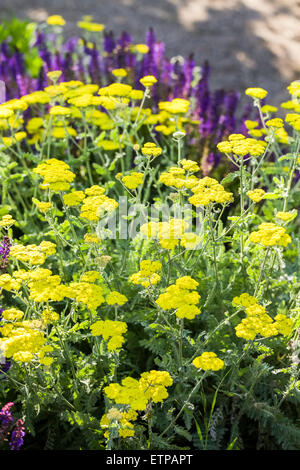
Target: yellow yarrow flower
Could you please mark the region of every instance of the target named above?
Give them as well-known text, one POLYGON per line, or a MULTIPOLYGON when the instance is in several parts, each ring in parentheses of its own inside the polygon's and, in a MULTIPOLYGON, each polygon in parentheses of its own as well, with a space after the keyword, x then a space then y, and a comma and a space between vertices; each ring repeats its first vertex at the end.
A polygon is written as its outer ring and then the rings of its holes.
POLYGON ((101 240, 96 234, 88 233, 84 235, 84 239, 86 243, 94 244, 98 244, 102 241, 101 240))
POLYGON ((177 317, 180 318, 194 319, 196 315, 200 314, 201 310, 197 306, 201 297, 200 296, 195 289, 198 285, 198 282, 193 279, 189 276, 185 276, 176 280, 175 284, 171 285, 167 288, 165 293, 161 294, 156 301, 157 305, 164 310, 169 310, 174 309, 177 317))
POLYGON ((8 214, 3 216, 2 217, 0 221, 0 227, 3 227, 7 229, 9 228, 15 224, 16 220, 14 220, 12 216, 8 214))
POLYGON ((112 383, 108 386, 104 388, 104 392, 109 399, 113 400, 118 404, 123 404, 130 405, 132 410, 145 410, 149 401, 151 400, 155 403, 161 402, 169 396, 166 388, 172 385, 173 381, 169 373, 165 371, 159 371, 151 370, 153 371, 143 373, 139 380, 128 377, 122 380, 122 385, 116 383, 112 383))
POLYGON ((127 324, 124 322, 118 321, 104 320, 106 321, 99 320, 91 325, 92 336, 102 336, 106 342, 108 339, 107 347, 109 351, 115 351, 120 349, 125 341, 124 337, 122 335, 126 333, 127 329, 127 324))
POLYGON ((137 52, 141 54, 147 54, 149 50, 149 47, 145 44, 136 44, 134 47, 137 52))
POLYGON ((64 204, 69 207, 72 207, 80 205, 80 204, 85 198, 86 197, 83 191, 73 191, 73 192, 66 194, 63 197, 64 204))
POLYGON ((105 26, 104 24, 96 23, 89 21, 79 21, 77 24, 78 27, 87 31, 92 32, 101 32, 104 30, 105 26))
POLYGON ((140 90, 136 90, 134 89, 130 92, 129 97, 132 100, 142 100, 144 96, 144 91, 140 90))
POLYGON ((42 127, 43 127, 43 119, 41 118, 36 117, 30 119, 27 124, 27 131, 31 134, 35 133, 36 132, 42 127))
POLYGON ((36 205, 41 212, 46 213, 52 208, 53 204, 50 202, 44 202, 40 201, 35 198, 32 198, 33 203, 36 205))
POLYGON ((69 116, 71 115, 71 111, 70 109, 66 107, 60 106, 56 105, 58 106, 52 106, 54 107, 50 108, 49 113, 51 116, 69 116))
POLYGON ((292 333, 293 329, 293 320, 289 318, 282 314, 279 314, 275 316, 275 325, 279 333, 285 336, 289 336, 292 333))
POLYGON ((23 101, 29 105, 34 104, 47 104, 50 102, 50 98, 48 94, 44 91, 36 91, 29 94, 21 97, 21 101, 23 101))
POLYGON ((25 102, 20 99, 12 99, 0 105, 0 109, 5 109, 5 108, 9 109, 13 111, 25 111, 28 107, 28 106, 25 102))
POLYGON ((46 21, 49 25, 54 26, 64 26, 66 22, 65 21, 62 16, 58 15, 51 15, 53 16, 49 16, 46 21))
POLYGON ((199 356, 195 358, 192 362, 193 364, 196 368, 200 368, 204 370, 211 370, 216 371, 221 369, 225 366, 224 361, 218 358, 216 354, 212 352, 204 352, 199 356))
POLYGON ((261 201, 262 200, 265 193, 266 192, 262 189, 256 188, 258 189, 251 190, 246 193, 249 198, 253 201, 257 203, 261 201))
POLYGON ((0 275, 0 287, 8 291, 17 291, 20 289, 22 282, 19 280, 13 278, 8 274, 4 274, 0 275))
POLYGON ((295 210, 288 212, 278 211, 276 214, 276 218, 285 222, 288 222, 294 219, 297 215, 297 210, 295 210))
POLYGON ((43 322, 45 325, 53 323, 59 320, 59 314, 56 312, 50 309, 44 309, 41 314, 43 322))
POLYGON ((261 111, 262 109, 262 112, 267 114, 268 113, 275 113, 278 109, 277 107, 266 104, 267 105, 262 106, 261 111))
POLYGON ((97 271, 91 270, 93 271, 88 271, 84 273, 81 277, 81 282, 86 282, 93 283, 100 278, 100 273, 97 271))
POLYGON ((295 97, 300 97, 300 82, 299 80, 295 80, 294 82, 293 80, 287 88, 288 92, 295 97))
POLYGON ((279 128, 275 130, 274 135, 277 142, 284 144, 288 144, 289 142, 289 136, 285 129, 283 128, 279 128))
POLYGON ((137 172, 133 172, 129 175, 123 176, 121 179, 124 185, 129 189, 135 189, 143 183, 144 174, 142 173, 137 172))
POLYGON ((120 142, 116 142, 109 140, 105 140, 105 139, 98 142, 96 142, 97 147, 102 148, 109 151, 117 150, 123 147, 123 144, 118 143, 120 142))
POLYGON ((106 298, 106 303, 109 305, 124 305, 128 300, 126 296, 116 291, 113 291, 109 293, 106 298))
POLYGON ((157 273, 161 271, 162 267, 161 263, 158 261, 142 260, 140 263, 140 270, 129 277, 130 281, 134 284, 139 284, 145 287, 149 287, 151 285, 155 285, 161 280, 161 276, 157 273))
POLYGON ((87 282, 70 283, 70 287, 72 291, 71 298, 75 298, 77 302, 81 302, 82 303, 92 310, 96 310, 101 304, 105 302, 105 300, 103 296, 103 292, 101 287, 95 284, 87 282))
POLYGON ((258 127, 258 121, 247 120, 246 119, 244 123, 247 129, 250 130, 254 129, 258 127))
POLYGON ((145 76, 139 80, 142 85, 146 88, 152 87, 156 82, 157 84, 157 79, 152 75, 149 75, 145 76))
POLYGON ((257 88, 253 87, 254 88, 247 88, 245 92, 246 95, 260 100, 264 99, 267 95, 268 93, 265 89, 261 88, 257 88))
POLYGON ((127 76, 127 71, 123 68, 117 68, 119 69, 114 69, 112 70, 112 74, 116 77, 122 78, 127 76))
POLYGON ((13 116, 14 114, 14 113, 11 109, 3 107, 0 106, 0 119, 7 119, 13 116))
POLYGON ((171 101, 167 101, 161 102, 159 104, 159 108, 160 110, 164 110, 171 114, 186 114, 190 106, 190 102, 188 100, 180 98, 175 98, 171 101))
POLYGON ((185 247, 187 249, 194 249, 198 248, 202 240, 202 238, 198 235, 192 232, 185 232, 182 237, 180 241, 181 246, 185 247))
POLYGON ((237 337, 242 338, 246 340, 254 340, 257 334, 258 334, 264 337, 276 336, 279 332, 279 329, 276 321, 274 322, 272 318, 266 313, 265 307, 251 301, 251 305, 247 306, 245 310, 247 317, 242 320, 235 328, 237 337))
POLYGON ((261 140, 257 140, 253 138, 245 138, 245 136, 239 134, 235 134, 233 139, 231 134, 231 136, 229 136, 228 141, 224 141, 217 144, 217 147, 220 152, 225 153, 231 154, 232 153, 239 156, 245 156, 248 154, 253 157, 257 157, 263 154, 267 146, 267 142, 261 140))
POLYGON ((93 196, 89 196, 84 199, 81 209, 80 217, 85 218, 93 222, 97 222, 103 214, 107 212, 109 213, 114 211, 118 206, 118 202, 104 195, 95 195, 93 196))
POLYGON ((47 77, 52 81, 55 82, 61 77, 62 73, 62 71, 57 70, 55 71, 51 71, 47 73, 47 77))
POLYGON ((249 241, 256 244, 259 244, 265 247, 280 246, 286 247, 292 240, 290 236, 286 232, 285 228, 272 223, 263 223, 258 226, 259 230, 251 233, 249 237, 249 241))
POLYGON ((283 120, 280 118, 273 118, 275 119, 271 119, 265 122, 268 127, 281 128, 283 127, 283 120))
POLYGON ((42 184, 48 186, 50 190, 57 191, 65 191, 69 189, 71 182, 75 179, 75 174, 70 171, 69 165, 62 161, 52 158, 43 163, 39 164, 36 168, 33 169, 33 172, 43 177, 44 179, 42 184))
POLYGON ((281 106, 283 109, 292 110, 296 112, 300 112, 300 102, 299 104, 298 100, 294 99, 295 100, 291 100, 281 103, 281 106))
POLYGON ((257 299, 249 294, 247 293, 243 293, 239 296, 234 297, 233 302, 232 300, 233 305, 236 305, 246 307, 247 307, 258 304, 257 303, 257 299))
POLYGON ((233 195, 231 192, 227 192, 221 184, 216 180, 209 177, 205 177, 200 179, 197 184, 192 187, 191 189, 194 194, 195 195, 189 198, 189 202, 197 207, 197 206, 204 205, 204 206, 214 202, 224 204, 229 203, 233 201, 233 195))
POLYGON ((133 88, 129 85, 121 83, 113 83, 105 87, 101 88, 100 88, 98 92, 100 96, 105 97, 126 97, 131 94, 132 89, 133 88))
POLYGON ((21 319, 24 315, 24 312, 20 310, 13 308, 9 308, 11 309, 5 309, 2 313, 2 318, 9 321, 13 321, 21 319))
POLYGON ((141 151, 143 155, 156 157, 162 154, 162 149, 156 145, 157 144, 150 142, 148 142, 144 144, 141 150, 141 151))
POLYGON ((191 173, 193 173, 199 171, 200 169, 199 165, 194 161, 186 159, 184 159, 179 162, 183 169, 191 173))

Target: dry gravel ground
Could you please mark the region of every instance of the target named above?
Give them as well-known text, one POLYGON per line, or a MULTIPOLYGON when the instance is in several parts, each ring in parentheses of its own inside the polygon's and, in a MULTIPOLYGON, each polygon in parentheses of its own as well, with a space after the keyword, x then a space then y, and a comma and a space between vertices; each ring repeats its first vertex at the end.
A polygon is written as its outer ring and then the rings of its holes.
POLYGON ((184 55, 194 52, 197 62, 201 63, 207 58, 210 62, 212 70, 212 86, 238 90, 242 92, 249 86, 255 85, 264 87, 270 91, 270 102, 277 104, 288 96, 285 88, 290 81, 300 78, 300 0, 111 0, 0 0, 0 19, 12 14, 40 21, 45 19, 50 14, 61 14, 67 21, 66 31, 70 34, 76 32, 76 23, 83 15, 92 14, 95 21, 105 23, 107 28, 119 33, 123 30, 129 31, 135 41, 142 42, 148 27, 153 26, 159 38, 166 43, 166 49, 169 56, 184 55))

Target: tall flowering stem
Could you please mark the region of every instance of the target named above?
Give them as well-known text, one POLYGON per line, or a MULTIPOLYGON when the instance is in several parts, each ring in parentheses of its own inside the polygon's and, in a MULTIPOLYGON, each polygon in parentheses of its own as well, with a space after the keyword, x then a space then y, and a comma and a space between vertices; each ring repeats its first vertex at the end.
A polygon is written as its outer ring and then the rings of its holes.
POLYGON ((9 444, 10 448, 10 450, 20 450, 21 446, 22 446, 24 441, 25 431, 24 423, 22 419, 18 419, 16 423, 15 427, 12 433, 11 434, 11 439, 9 444))
POLYGON ((0 269, 1 271, 5 271, 8 265, 10 252, 11 242, 10 238, 8 236, 4 236, 1 243, 0 248, 0 269))

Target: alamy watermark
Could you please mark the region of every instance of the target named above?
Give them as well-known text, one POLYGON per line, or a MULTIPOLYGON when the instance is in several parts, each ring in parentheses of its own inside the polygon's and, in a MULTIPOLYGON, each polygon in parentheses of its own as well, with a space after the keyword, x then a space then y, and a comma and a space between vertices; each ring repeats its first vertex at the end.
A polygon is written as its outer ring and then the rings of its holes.
POLYGON ((150 205, 146 205, 139 203, 129 204, 128 198, 126 196, 118 198, 118 209, 104 213, 104 209, 100 208, 97 215, 101 217, 97 227, 97 234, 100 239, 130 239, 155 237, 155 225, 161 239, 170 239, 175 238, 180 239, 188 234, 192 234, 196 235, 199 242, 196 246, 190 249, 199 249, 200 240, 203 240, 203 208, 199 207, 195 208, 190 204, 181 205, 177 203, 170 205, 166 203, 158 203, 150 205), (147 230, 147 223, 149 228, 147 230))

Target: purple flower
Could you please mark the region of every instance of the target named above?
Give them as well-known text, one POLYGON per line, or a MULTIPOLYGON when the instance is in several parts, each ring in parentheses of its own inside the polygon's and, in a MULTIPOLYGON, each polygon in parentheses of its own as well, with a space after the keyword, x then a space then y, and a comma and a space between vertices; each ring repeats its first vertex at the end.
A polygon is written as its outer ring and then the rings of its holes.
POLYGON ((104 51, 108 53, 108 54, 112 54, 116 46, 116 41, 115 43, 114 35, 112 31, 110 31, 104 33, 104 51))
POLYGON ((147 46, 151 49, 155 44, 156 42, 156 36, 154 32, 153 28, 150 27, 146 34, 146 42, 147 46))
POLYGON ((8 402, 0 411, 0 442, 4 440, 7 436, 12 426, 13 421, 13 417, 11 413, 11 409, 14 404, 13 402, 8 402))
MULTIPOLYGON (((6 374, 9 370, 11 366, 11 361, 7 361, 3 364, 0 363, 0 376, 2 372, 6 374)), ((4 376, 3 380, 7 379, 4 376)))
POLYGON ((22 419, 18 419, 16 423, 15 428, 11 434, 11 439, 9 444, 10 448, 10 450, 20 450, 21 446, 22 446, 24 441, 25 431, 24 423, 22 419))
POLYGON ((4 271, 7 267, 8 263, 8 259, 10 254, 11 241, 9 237, 8 236, 4 236, 0 245, 0 270, 4 271))

